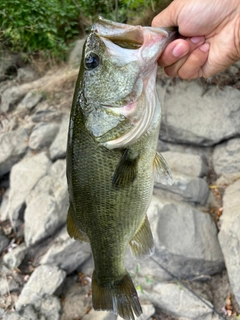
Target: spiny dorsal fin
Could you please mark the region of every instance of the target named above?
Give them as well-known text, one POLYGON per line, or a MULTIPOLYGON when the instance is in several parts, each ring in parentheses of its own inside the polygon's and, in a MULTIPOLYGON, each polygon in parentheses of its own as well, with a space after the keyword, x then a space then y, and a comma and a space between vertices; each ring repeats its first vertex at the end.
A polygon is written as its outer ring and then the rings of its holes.
POLYGON ((67 230, 70 236, 76 240, 80 240, 85 242, 89 242, 89 241, 86 235, 78 228, 74 212, 72 207, 71 204, 68 211, 67 220, 67 230))
POLYGON ((128 186, 130 184, 135 180, 137 173, 137 163, 139 158, 139 154, 135 152, 134 152, 130 149, 125 149, 125 150, 118 164, 113 176, 112 181, 112 185, 117 188, 122 187, 128 186))
POLYGON ((154 175, 155 181, 165 185, 168 184, 168 185, 172 185, 173 183, 171 171, 166 161, 160 153, 156 152, 156 154, 154 160, 154 175))
POLYGON ((146 215, 142 223, 138 229, 136 233, 130 242, 130 246, 132 253, 136 258, 140 258, 144 259, 147 258, 153 254, 154 250, 154 245, 153 238, 149 223, 147 216, 146 215))

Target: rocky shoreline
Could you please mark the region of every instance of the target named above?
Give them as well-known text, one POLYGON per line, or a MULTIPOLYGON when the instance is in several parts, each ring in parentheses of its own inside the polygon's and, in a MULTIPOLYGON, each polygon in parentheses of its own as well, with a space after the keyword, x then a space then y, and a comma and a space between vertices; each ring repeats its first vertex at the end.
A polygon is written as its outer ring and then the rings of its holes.
MULTIPOLYGON (((159 76, 158 91, 162 106, 162 120, 159 144, 159 150, 168 162, 173 174, 174 186, 155 185, 153 198, 148 211, 149 218, 155 241, 156 249, 152 259, 136 262, 128 252, 126 258, 126 266, 135 281, 144 311, 139 320, 156 319, 197 319, 207 320, 219 318, 218 312, 222 318, 236 318, 240 311, 240 252, 239 247, 240 209, 240 90, 232 86, 209 85, 206 89, 199 80, 188 82, 159 76)), ((0 130, 0 255, 0 318, 7 320, 29 319, 64 320, 111 320, 117 317, 105 312, 97 312, 91 309, 91 276, 93 265, 89 245, 71 239, 66 232, 66 220, 68 205, 68 196, 65 172, 66 168, 65 157, 70 106, 77 73, 76 64, 78 57, 71 59, 71 64, 59 70, 51 70, 39 79, 21 69, 21 76, 0 82, 1 103, 0 108, 1 125, 0 130)), ((240 78, 240 64, 236 64, 223 74, 240 78)))

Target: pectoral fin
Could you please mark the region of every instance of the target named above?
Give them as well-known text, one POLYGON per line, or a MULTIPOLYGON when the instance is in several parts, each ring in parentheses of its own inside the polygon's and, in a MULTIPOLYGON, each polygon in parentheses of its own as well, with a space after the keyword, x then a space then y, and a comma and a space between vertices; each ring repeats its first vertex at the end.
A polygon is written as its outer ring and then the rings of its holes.
POLYGON ((89 241, 86 235, 80 229, 77 224, 77 223, 74 212, 71 204, 68 211, 67 220, 67 230, 70 236, 76 240, 80 240, 85 242, 89 242, 89 241))
POLYGON ((165 185, 168 184, 168 185, 172 185, 173 183, 171 171, 166 161, 160 153, 156 152, 156 154, 154 160, 154 175, 155 181, 165 185))
POLYGON ((141 225, 132 239, 129 244, 133 255, 137 258, 141 258, 143 259, 147 258, 153 254, 154 250, 154 245, 153 238, 149 223, 147 216, 146 215, 141 225))
POLYGON ((125 149, 125 150, 118 164, 113 176, 112 181, 112 185, 117 188, 122 187, 128 186, 130 184, 135 180, 137 173, 137 163, 139 158, 139 154, 134 152, 133 151, 129 149, 125 149))

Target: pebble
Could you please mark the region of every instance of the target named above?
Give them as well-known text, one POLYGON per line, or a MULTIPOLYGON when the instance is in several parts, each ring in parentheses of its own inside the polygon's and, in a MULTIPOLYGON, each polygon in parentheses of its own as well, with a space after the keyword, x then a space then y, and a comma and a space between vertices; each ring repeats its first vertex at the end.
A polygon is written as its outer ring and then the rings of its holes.
POLYGON ((40 148, 48 147, 53 141, 59 129, 59 125, 54 123, 47 123, 41 122, 37 124, 36 124, 30 136, 29 141, 29 145, 30 149, 35 150, 42 149, 40 148))
POLYGON ((69 115, 65 115, 62 120, 59 130, 59 131, 56 137, 51 145, 49 149, 50 158, 53 162, 54 161, 57 159, 63 158, 66 156, 67 140, 68 135, 69 119, 69 115))
POLYGON ((3 260, 4 263, 11 269, 15 269, 19 267, 23 260, 27 252, 27 248, 25 243, 22 243, 15 248, 10 251, 4 255, 3 260))

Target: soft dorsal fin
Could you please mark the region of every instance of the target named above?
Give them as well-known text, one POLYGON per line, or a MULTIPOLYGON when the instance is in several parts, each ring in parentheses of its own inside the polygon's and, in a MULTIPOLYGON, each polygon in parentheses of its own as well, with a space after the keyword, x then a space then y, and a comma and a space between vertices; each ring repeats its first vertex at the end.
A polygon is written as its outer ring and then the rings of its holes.
POLYGON ((76 240, 80 240, 85 242, 89 242, 89 241, 86 235, 81 231, 77 225, 76 218, 75 220, 75 215, 71 204, 68 211, 67 220, 67 230, 70 236, 76 240))
POLYGON ((118 188, 127 186, 135 180, 137 173, 137 164, 139 157, 139 153, 135 152, 130 149, 125 149, 123 154, 118 164, 113 176, 112 180, 112 184, 113 186, 118 188))
POLYGON ((156 152, 156 154, 154 160, 154 175, 155 181, 160 183, 166 185, 166 184, 171 185, 173 184, 172 175, 171 171, 166 161, 160 153, 156 152))
POLYGON ((153 254, 154 250, 154 243, 152 234, 147 216, 146 215, 142 223, 138 229, 136 233, 130 242, 130 247, 133 255, 137 258, 143 259, 147 258, 153 254))

